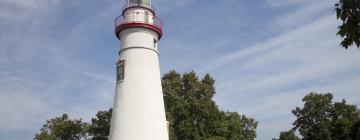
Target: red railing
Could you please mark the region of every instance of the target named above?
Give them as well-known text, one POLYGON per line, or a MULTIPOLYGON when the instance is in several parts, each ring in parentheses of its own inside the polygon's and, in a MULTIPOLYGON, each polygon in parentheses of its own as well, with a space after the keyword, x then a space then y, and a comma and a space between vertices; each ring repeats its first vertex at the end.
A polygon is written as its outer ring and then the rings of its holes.
POLYGON ((162 22, 160 19, 152 14, 148 13, 136 12, 132 12, 130 13, 125 13, 125 14, 120 16, 115 19, 115 24, 116 34, 117 34, 122 30, 126 28, 133 27, 138 27, 147 28, 152 30, 156 32, 161 36, 162 34, 163 23, 162 22))

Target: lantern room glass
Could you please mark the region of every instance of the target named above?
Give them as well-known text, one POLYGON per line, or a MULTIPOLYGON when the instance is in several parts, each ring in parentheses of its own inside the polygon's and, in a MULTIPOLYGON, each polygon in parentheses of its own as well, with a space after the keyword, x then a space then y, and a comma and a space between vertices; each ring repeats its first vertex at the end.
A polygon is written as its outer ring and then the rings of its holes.
POLYGON ((128 3, 133 4, 146 4, 150 5, 151 4, 151 0, 128 0, 128 3))

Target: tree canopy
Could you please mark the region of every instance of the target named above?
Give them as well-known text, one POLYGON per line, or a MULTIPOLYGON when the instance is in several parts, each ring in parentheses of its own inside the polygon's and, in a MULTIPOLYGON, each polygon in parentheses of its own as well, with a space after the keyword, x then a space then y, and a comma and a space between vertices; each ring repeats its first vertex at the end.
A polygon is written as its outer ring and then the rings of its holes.
POLYGON ((92 140, 107 140, 110 132, 110 124, 112 113, 112 109, 107 110, 109 111, 100 111, 96 114, 96 118, 92 118, 91 123, 91 125, 88 131, 89 135, 92 136, 92 140))
POLYGON ((343 39, 341 43, 342 46, 347 49, 349 47, 354 44, 358 47, 360 47, 360 1, 358 0, 340 0, 339 2, 335 4, 335 10, 337 15, 337 19, 339 19, 342 21, 342 25, 339 26, 339 30, 337 34, 343 38, 343 39))
MULTIPOLYGON (((333 96, 331 93, 321 94, 311 92, 303 98, 304 106, 302 107, 297 107, 291 112, 295 115, 296 119, 293 124, 294 126, 292 131, 298 130, 303 140, 356 140, 360 139, 360 112, 357 106, 346 103, 345 98, 340 102, 333 102, 333 96)), ((288 135, 286 134, 291 132, 282 132, 281 135, 288 135)))
POLYGON ((219 110, 217 105, 212 99, 215 94, 215 88, 214 86, 215 80, 207 73, 200 81, 195 72, 191 72, 181 75, 175 71, 172 71, 164 75, 162 79, 163 88, 167 119, 170 123, 170 140, 207 140, 214 139, 241 140, 250 140, 256 138, 256 131, 257 123, 254 119, 241 115, 236 112, 225 112, 219 110))
POLYGON ((81 119, 76 119, 72 120, 69 118, 67 114, 64 114, 60 117, 56 117, 47 121, 40 130, 40 134, 35 134, 35 138, 33 139, 40 140, 59 140, 57 139, 66 140, 79 140, 82 138, 86 138, 86 133, 88 129, 89 124, 84 122, 83 123, 81 119))

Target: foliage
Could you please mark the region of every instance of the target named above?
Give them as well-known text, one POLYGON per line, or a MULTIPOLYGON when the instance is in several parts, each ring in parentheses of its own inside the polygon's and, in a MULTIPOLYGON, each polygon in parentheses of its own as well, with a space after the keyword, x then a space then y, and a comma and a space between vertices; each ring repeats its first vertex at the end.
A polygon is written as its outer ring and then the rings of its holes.
POLYGON ((340 0, 336 5, 335 3, 335 8, 338 20, 339 19, 341 19, 342 23, 343 24, 339 26, 339 30, 337 34, 341 36, 344 40, 340 44, 347 49, 349 47, 353 44, 355 44, 358 48, 360 45, 360 1, 358 0, 340 0))
POLYGON ((195 72, 191 72, 181 75, 174 71, 172 71, 164 75, 162 79, 167 118, 170 123, 170 140, 197 140, 216 139, 239 140, 243 139, 248 140, 255 139, 256 133, 257 122, 253 119, 242 116, 235 112, 224 112, 219 110, 218 107, 212 99, 215 94, 215 89, 214 85, 215 81, 209 74, 206 74, 203 79, 199 80, 195 72))
POLYGON ((223 137, 215 136, 216 137, 211 137, 206 140, 227 140, 223 137))
POLYGON ((356 123, 353 124, 351 128, 350 137, 354 140, 359 140, 360 138, 360 120, 359 118, 356 122, 356 123))
POLYGON ((295 134, 294 130, 288 130, 290 131, 281 132, 279 138, 280 139, 272 139, 275 140, 299 140, 299 139, 295 134))
POLYGON ((91 125, 88 131, 89 135, 92 136, 92 140, 107 140, 109 135, 110 129, 110 124, 112 112, 112 109, 107 110, 109 111, 100 111, 96 114, 96 118, 92 118, 91 123, 91 125))
POLYGON ((294 130, 299 130, 300 134, 302 135, 304 140, 344 140, 351 139, 351 135, 353 131, 358 131, 354 125, 360 117, 360 113, 358 109, 355 105, 348 105, 345 100, 338 102, 332 103, 333 95, 329 93, 324 94, 311 93, 303 98, 304 106, 303 108, 296 107, 292 112, 297 118, 294 123, 294 130))
POLYGON ((227 134, 225 135, 228 140, 248 140, 255 139, 256 137, 256 132, 257 122, 255 122, 255 120, 251 118, 247 118, 247 117, 243 115, 241 116, 236 112, 227 112, 226 115, 226 123, 228 124, 227 129, 227 134))
POLYGON ((60 117, 56 117, 47 121, 46 123, 41 129, 39 134, 35 134, 35 140, 55 140, 59 139, 64 140, 79 140, 82 138, 86 138, 86 131, 88 127, 88 124, 84 122, 83 123, 81 119, 77 120, 75 119, 73 120, 69 119, 68 114, 64 114, 60 117))

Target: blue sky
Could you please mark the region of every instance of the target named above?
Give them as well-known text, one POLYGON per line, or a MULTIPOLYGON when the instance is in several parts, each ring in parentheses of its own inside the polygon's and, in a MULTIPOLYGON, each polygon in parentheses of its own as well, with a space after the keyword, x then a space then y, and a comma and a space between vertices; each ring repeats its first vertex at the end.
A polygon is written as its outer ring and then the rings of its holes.
MULTIPOLYGON (((277 137, 280 131, 289 130, 294 119, 291 109, 302 105, 301 98, 309 92, 332 92, 337 100, 344 98, 350 103, 360 105, 360 97, 358 92, 360 88, 360 66, 358 62, 360 55, 359 49, 353 47, 347 51, 339 46, 340 39, 336 35, 336 28, 340 23, 336 20, 333 6, 336 0, 214 0, 206 1, 184 0, 153 0, 158 15, 164 22, 164 36, 159 43, 161 72, 165 73, 173 69, 182 73, 193 70, 201 76, 209 72, 216 80, 217 93, 214 99, 221 109, 233 111, 255 118, 259 123, 257 140, 265 140, 277 137)), ((106 110, 112 106, 114 93, 115 67, 119 43, 114 34, 114 18, 120 14, 124 0, 0 0, 0 140, 18 140, 31 139, 38 132, 45 120, 66 112, 73 118, 82 118, 88 121, 100 110, 106 110)))

